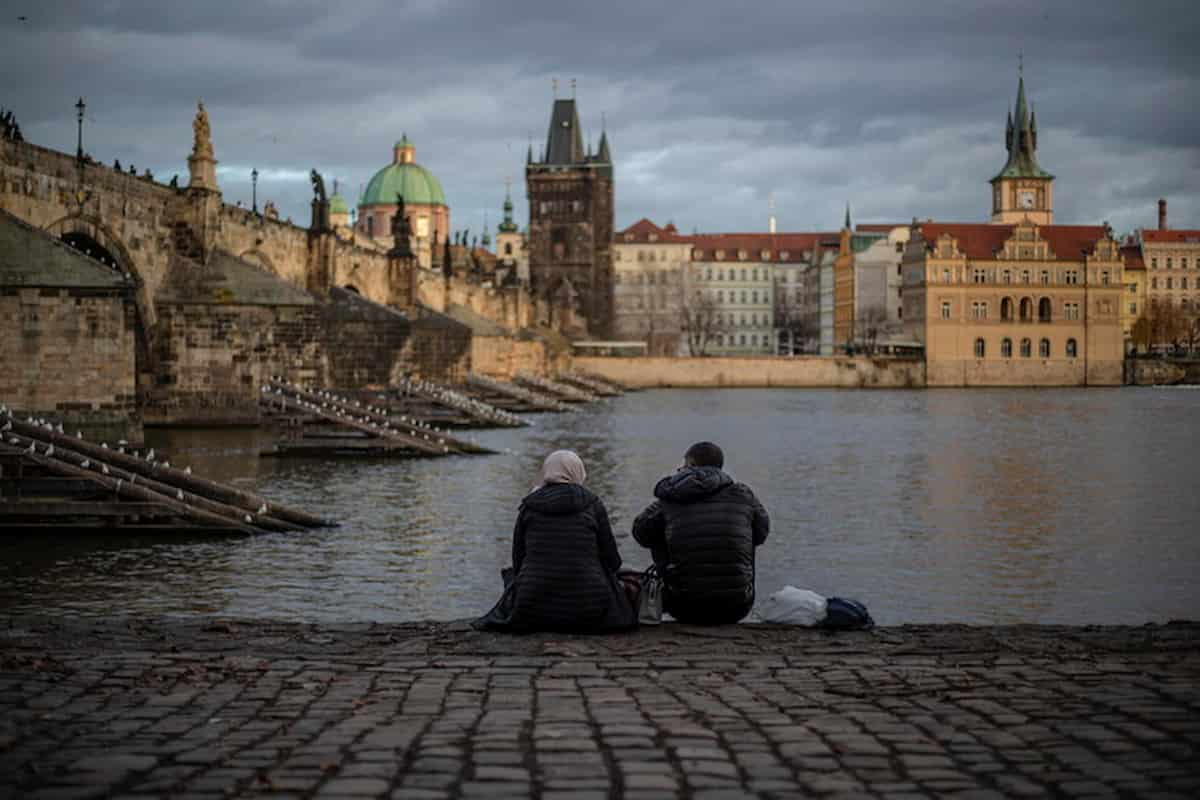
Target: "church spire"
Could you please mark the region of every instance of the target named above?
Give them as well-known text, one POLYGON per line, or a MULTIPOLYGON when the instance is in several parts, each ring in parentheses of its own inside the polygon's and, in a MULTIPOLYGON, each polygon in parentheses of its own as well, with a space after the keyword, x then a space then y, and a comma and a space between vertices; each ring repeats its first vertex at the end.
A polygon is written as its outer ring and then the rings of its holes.
POLYGON ((1007 162, 993 182, 1002 178, 1053 178, 1039 166, 1036 159, 1037 137, 1036 117, 1031 113, 1026 97, 1022 68, 1019 78, 1016 102, 1013 110, 1009 112, 1005 138, 1008 155, 1007 162))
POLYGON ((850 204, 847 202, 844 221, 844 229, 848 230, 851 229, 851 221, 850 204))
POLYGON ((515 233, 519 229, 513 220, 513 204, 511 198, 510 185, 510 181, 506 180, 506 191, 505 200, 503 206, 504 216, 503 221, 499 224, 498 229, 501 233, 515 233))

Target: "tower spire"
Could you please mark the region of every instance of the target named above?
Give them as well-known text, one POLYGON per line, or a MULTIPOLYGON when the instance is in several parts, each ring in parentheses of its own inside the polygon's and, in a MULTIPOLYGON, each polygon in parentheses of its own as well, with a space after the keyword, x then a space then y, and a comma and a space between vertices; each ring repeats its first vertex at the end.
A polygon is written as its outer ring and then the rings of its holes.
POLYGON ((851 221, 850 204, 847 202, 844 221, 844 229, 849 230, 851 227, 851 221))

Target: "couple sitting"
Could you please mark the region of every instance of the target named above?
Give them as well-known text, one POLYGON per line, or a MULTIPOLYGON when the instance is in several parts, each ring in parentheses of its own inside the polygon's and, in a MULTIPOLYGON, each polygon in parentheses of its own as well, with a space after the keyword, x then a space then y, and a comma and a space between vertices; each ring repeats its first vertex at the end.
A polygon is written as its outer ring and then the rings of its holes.
MULTIPOLYGON (((477 627, 517 631, 598 632, 631 628, 637 624, 636 579, 631 589, 620 573, 621 559, 602 500, 582 485, 587 475, 580 457, 571 451, 559 450, 546 457, 537 487, 521 501, 514 532, 511 571, 505 570, 506 590, 497 605, 476 623, 477 627)), ((724 456, 719 446, 704 441, 691 447, 676 472, 660 480, 653 491, 657 499, 636 518, 631 534, 638 543, 649 549, 664 583, 663 604, 665 612, 682 622, 697 624, 734 624, 748 614, 754 603, 754 548, 764 542, 770 529, 767 512, 747 485, 736 482, 723 470, 724 456)))

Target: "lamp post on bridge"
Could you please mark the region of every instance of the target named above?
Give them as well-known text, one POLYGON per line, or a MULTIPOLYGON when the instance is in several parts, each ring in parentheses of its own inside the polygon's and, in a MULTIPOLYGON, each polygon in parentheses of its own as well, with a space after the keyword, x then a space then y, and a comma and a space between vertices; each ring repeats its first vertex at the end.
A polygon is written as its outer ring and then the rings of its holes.
POLYGON ((251 174, 252 184, 252 213, 257 214, 256 190, 257 184, 258 172, 256 168, 252 168, 251 174))
POLYGON ((82 97, 80 97, 75 107, 77 110, 77 160, 82 164, 84 156, 82 146, 82 126, 86 105, 82 97))

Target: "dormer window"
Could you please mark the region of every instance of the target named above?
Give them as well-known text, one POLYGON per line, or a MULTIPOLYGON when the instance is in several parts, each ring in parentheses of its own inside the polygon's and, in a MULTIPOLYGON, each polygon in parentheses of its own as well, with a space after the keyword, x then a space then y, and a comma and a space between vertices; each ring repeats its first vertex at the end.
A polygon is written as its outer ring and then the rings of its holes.
POLYGON ((723 260, 725 255, 723 250, 715 250, 715 256, 716 260, 723 260))
POLYGON ((738 250, 738 260, 743 261, 747 260, 748 256, 748 252, 745 250, 738 250))
POLYGON ((765 249, 760 252, 760 260, 765 261, 771 261, 771 256, 770 251, 765 249))
POLYGON ((786 250, 780 251, 779 256, 781 260, 785 260, 789 258, 791 254, 786 250))
POLYGON ((655 242, 659 239, 658 238, 657 234, 652 233, 648 235, 648 241, 651 242, 655 242))

